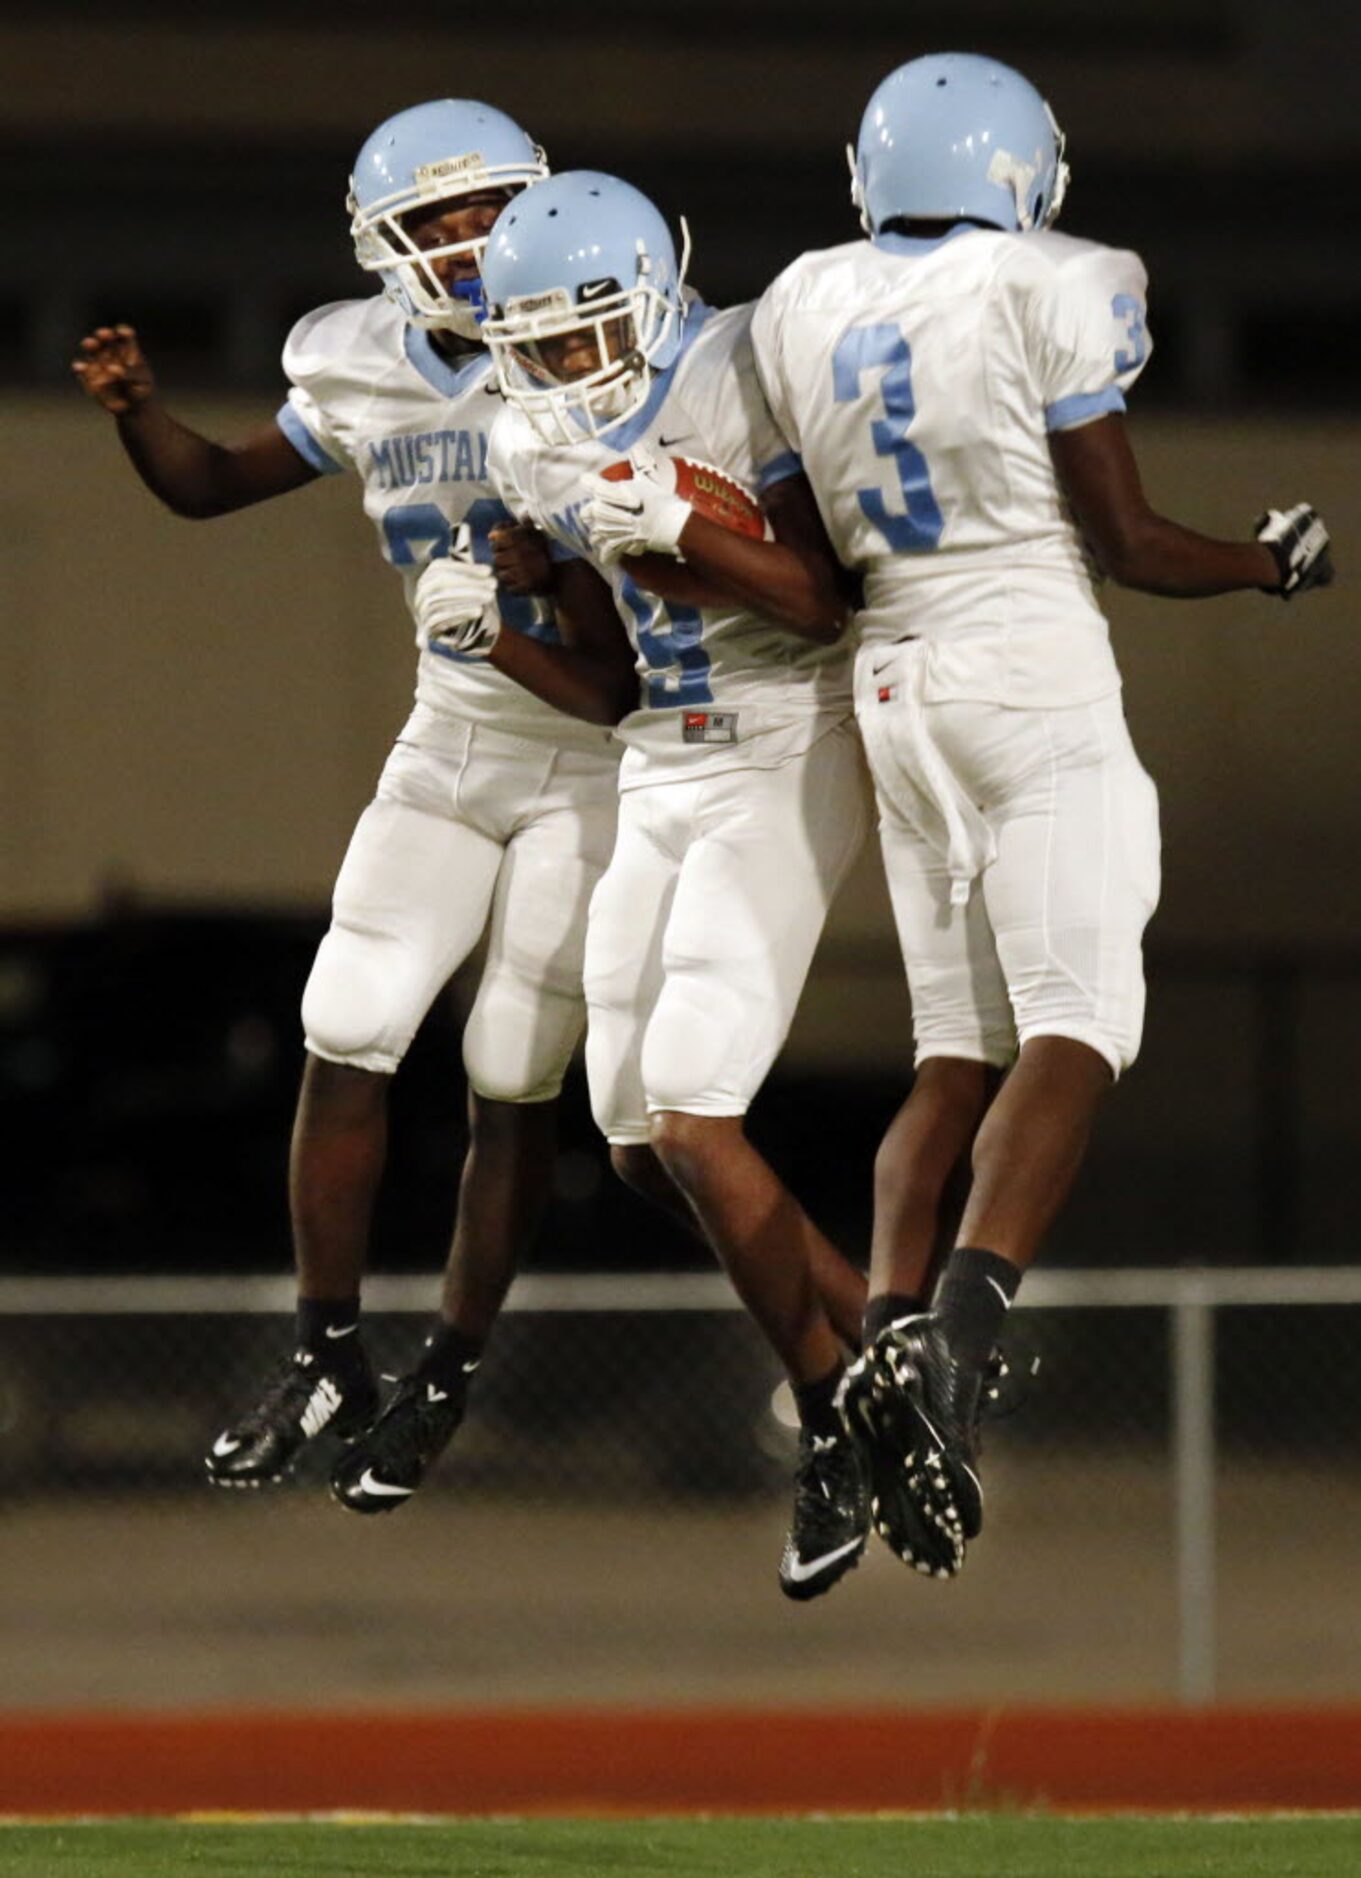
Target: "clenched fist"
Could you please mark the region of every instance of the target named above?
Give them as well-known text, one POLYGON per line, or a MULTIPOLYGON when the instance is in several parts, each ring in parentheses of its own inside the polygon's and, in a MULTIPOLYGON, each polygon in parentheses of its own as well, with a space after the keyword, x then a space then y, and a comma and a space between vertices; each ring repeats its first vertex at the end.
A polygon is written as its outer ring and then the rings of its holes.
POLYGON ((553 565, 549 554, 547 537, 528 523, 499 524, 489 534, 497 583, 510 592, 519 595, 541 595, 551 591, 553 583, 553 565))
POLYGON ((145 403, 154 395, 155 383, 151 369, 143 354, 134 327, 122 324, 115 327, 99 327, 83 339, 72 367, 84 390, 110 414, 121 417, 145 403))

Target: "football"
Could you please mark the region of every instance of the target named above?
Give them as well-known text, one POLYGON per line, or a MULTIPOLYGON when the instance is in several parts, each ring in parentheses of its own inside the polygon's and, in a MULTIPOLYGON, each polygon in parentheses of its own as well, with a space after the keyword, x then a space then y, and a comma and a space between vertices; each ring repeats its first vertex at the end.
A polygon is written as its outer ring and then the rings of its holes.
MULTIPOLYGON (((691 504, 698 513, 721 526, 754 539, 770 539, 771 533, 765 513, 753 495, 737 480, 713 465, 679 456, 658 454, 653 461, 654 472, 663 486, 691 504)), ((611 464, 599 473, 606 479, 620 481, 632 479, 634 466, 626 459, 611 464)))

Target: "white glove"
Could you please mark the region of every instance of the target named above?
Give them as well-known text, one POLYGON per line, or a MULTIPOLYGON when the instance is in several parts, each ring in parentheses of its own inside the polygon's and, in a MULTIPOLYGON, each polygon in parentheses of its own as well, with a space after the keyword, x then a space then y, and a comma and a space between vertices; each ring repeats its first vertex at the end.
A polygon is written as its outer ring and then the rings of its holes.
POLYGON ((665 488, 658 478, 657 466, 650 453, 636 449, 629 458, 634 473, 630 479, 616 481, 592 474, 583 479, 588 495, 579 517, 594 547, 608 564, 624 555, 656 552, 683 559, 678 540, 692 513, 692 504, 665 488))
POLYGON ((489 657, 501 630, 493 568, 472 560, 470 531, 463 523, 454 535, 449 556, 430 561, 414 588, 413 609, 422 642, 475 660, 489 657))
POLYGON ((1279 585, 1265 590, 1286 598, 1310 588, 1329 584, 1333 578, 1329 533, 1321 518, 1311 505, 1300 503, 1285 511, 1268 510, 1259 519, 1255 529, 1256 539, 1270 549, 1276 561, 1280 576, 1279 585))

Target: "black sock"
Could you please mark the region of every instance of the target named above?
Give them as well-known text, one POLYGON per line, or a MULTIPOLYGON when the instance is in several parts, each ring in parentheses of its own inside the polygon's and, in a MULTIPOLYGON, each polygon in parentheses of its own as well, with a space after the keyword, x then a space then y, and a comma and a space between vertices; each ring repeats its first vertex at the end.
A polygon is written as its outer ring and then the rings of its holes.
POLYGON ((872 1296, 867 1300, 863 1320, 863 1337, 866 1347, 887 1327, 903 1318, 923 1313, 929 1308, 926 1300, 918 1294, 889 1292, 872 1296))
POLYGON ((435 1383, 441 1388, 461 1391, 466 1389, 469 1376, 478 1365, 484 1345, 483 1340, 469 1337, 451 1325, 440 1323, 427 1339, 423 1352, 414 1373, 435 1383))
POLYGON ((1009 1261, 985 1249, 956 1247, 950 1255, 936 1303, 952 1353, 958 1361, 981 1368, 999 1337, 1008 1310, 1021 1281, 1021 1270, 1009 1261))
POLYGON ((838 1361, 826 1376, 812 1383, 794 1385, 793 1390, 801 1425, 809 1434, 817 1436, 838 1435, 842 1432, 842 1425, 835 1406, 837 1392, 845 1372, 844 1364, 838 1361))
POLYGON ((357 1332, 360 1314, 360 1299, 357 1294, 347 1299, 312 1299, 300 1297, 297 1302, 296 1325, 297 1347, 331 1367, 360 1359, 361 1351, 357 1332))

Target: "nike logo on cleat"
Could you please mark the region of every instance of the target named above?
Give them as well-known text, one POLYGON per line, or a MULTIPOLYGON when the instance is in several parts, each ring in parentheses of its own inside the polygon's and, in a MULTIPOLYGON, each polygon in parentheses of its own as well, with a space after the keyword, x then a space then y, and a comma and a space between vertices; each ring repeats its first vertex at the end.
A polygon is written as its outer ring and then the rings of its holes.
POLYGON ((414 1489, 410 1487, 386 1483, 376 1478, 371 1469, 366 1469, 357 1483, 359 1490, 375 1497, 405 1498, 410 1496, 414 1489))
POLYGON ((784 1575, 795 1583, 806 1581, 831 1564, 862 1546, 863 1540, 858 1537, 823 1555, 810 1561, 790 1560, 784 1575))
POLYGON ((211 1451, 214 1456, 221 1458, 225 1458, 238 1450, 242 1445, 241 1440, 224 1433, 215 1439, 211 1451))
POLYGON ((301 1425, 306 1437, 312 1438, 319 1434, 343 1404, 341 1393, 329 1377, 323 1377, 309 1399, 301 1419, 301 1425))
POLYGON ((337 1328, 330 1326, 325 1327, 325 1334, 328 1340, 338 1340, 353 1334, 357 1331, 359 1324, 355 1323, 341 1328, 337 1328))

